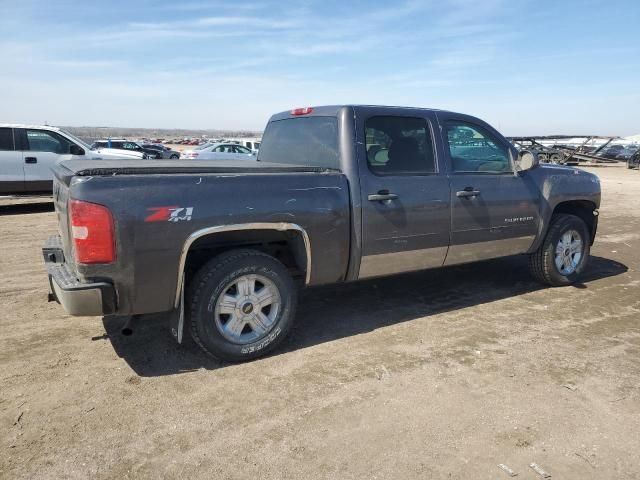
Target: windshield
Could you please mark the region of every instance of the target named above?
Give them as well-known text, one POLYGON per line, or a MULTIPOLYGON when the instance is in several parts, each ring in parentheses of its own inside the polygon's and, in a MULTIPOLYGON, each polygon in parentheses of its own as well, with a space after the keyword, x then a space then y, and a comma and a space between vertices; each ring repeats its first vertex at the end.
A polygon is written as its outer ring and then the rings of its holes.
POLYGON ((194 150, 202 150, 206 148, 210 147, 215 144, 212 143, 206 143, 195 147, 194 150))
POLYGON ((91 146, 82 140, 67 131, 60 129, 60 132, 71 139, 72 140, 77 143, 82 147, 88 150, 92 150, 91 146))

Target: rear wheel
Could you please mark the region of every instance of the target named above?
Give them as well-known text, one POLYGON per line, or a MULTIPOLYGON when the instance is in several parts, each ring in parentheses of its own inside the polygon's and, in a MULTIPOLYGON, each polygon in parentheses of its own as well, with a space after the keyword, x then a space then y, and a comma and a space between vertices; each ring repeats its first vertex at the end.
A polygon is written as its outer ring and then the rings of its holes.
POLYGON ((572 284, 576 281, 587 265, 590 248, 590 236, 585 222, 579 217, 568 214, 557 214, 552 217, 550 226, 544 241, 537 251, 530 255, 529 260, 530 270, 534 278, 543 283, 553 286, 560 286, 572 284))
POLYGON ((263 355, 274 349, 284 338, 290 329, 293 322, 296 299, 296 290, 293 280, 286 267, 273 257, 255 250, 235 250, 216 257, 204 265, 193 278, 187 290, 187 306, 191 315, 189 321, 193 338, 204 351, 217 358, 229 361, 240 361, 252 359, 263 355))
POLYGON ((175 160, 175 159, 179 159, 179 155, 175 154, 172 154, 170 157, 170 159, 175 160))

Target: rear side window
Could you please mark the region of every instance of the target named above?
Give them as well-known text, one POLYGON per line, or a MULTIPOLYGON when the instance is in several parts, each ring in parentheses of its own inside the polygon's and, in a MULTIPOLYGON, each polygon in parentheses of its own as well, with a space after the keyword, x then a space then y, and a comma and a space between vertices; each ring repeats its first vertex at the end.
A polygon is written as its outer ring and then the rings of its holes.
POLYGON ((13 151, 14 149, 13 128, 0 128, 0 151, 13 151))
POLYGON ((394 116, 375 116, 366 120, 365 125, 367 160, 370 170, 374 173, 380 175, 417 174, 435 173, 434 145, 431 133, 426 120, 421 118, 394 116))
POLYGON ((270 122, 265 130, 259 152, 258 161, 335 169, 339 169, 339 159, 337 133, 337 119, 333 117, 319 117, 294 118, 270 122))

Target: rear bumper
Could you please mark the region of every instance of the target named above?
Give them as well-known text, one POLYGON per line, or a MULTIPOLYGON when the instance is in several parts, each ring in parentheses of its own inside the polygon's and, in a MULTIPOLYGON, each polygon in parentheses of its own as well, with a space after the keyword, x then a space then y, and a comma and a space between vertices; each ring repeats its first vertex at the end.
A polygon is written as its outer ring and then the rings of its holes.
POLYGON ((99 316, 113 314, 116 310, 116 297, 114 288, 110 283, 104 282, 85 283, 78 280, 72 270, 65 262, 59 236, 54 236, 49 238, 42 249, 47 269, 51 292, 50 299, 54 300, 61 304, 67 313, 76 316, 99 316))

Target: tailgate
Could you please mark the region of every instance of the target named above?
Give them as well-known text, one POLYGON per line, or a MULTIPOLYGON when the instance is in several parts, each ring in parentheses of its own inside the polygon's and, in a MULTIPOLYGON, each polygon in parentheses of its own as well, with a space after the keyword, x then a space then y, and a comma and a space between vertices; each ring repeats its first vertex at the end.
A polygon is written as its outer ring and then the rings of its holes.
POLYGON ((68 213, 68 205, 69 191, 68 178, 60 175, 54 169, 53 192, 53 200, 58 223, 58 229, 62 242, 62 246, 65 257, 70 264, 72 261, 71 236, 68 213))

